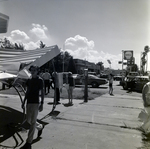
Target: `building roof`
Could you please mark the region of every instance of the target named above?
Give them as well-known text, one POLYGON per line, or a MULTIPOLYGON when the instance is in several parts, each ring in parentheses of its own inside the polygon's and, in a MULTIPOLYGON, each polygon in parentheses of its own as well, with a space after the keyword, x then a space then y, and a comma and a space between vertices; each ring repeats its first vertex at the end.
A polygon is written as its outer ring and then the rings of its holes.
POLYGON ((9 16, 5 15, 1 13, 0 14, 0 33, 6 33, 7 31, 8 26, 9 16))

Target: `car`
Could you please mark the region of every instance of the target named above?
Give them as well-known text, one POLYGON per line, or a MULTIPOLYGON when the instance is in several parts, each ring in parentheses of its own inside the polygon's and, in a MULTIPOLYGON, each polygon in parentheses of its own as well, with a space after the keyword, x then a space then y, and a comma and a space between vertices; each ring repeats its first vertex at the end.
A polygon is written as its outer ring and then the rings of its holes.
MULTIPOLYGON (((108 80, 106 79, 100 78, 94 75, 88 75, 88 85, 90 85, 94 88, 99 87, 101 85, 107 84, 108 82, 108 80)), ((85 80, 84 77, 84 75, 76 75, 78 76, 74 77, 75 81, 75 85, 83 85, 85 80)))
POLYGON ((109 75, 107 74, 101 74, 97 77, 107 79, 109 78, 109 75))
POLYGON ((138 72, 129 72, 129 74, 121 80, 120 81, 120 85, 124 88, 122 89, 126 90, 131 87, 131 86, 135 81, 134 80, 137 75, 138 77, 138 72))
POLYGON ((149 76, 136 76, 135 79, 135 86, 134 90, 141 92, 142 92, 144 86, 148 81, 149 83, 149 76))
POLYGON ((119 75, 115 75, 114 78, 115 81, 122 81, 124 78, 124 76, 119 75))
POLYGON ((95 75, 96 77, 96 72, 88 72, 88 75, 95 75))
POLYGON ((123 82, 122 84, 123 88, 123 89, 127 90, 127 89, 131 88, 132 82, 134 84, 133 89, 135 91, 142 92, 143 87, 148 81, 149 83, 149 77, 147 76, 135 76, 133 77, 126 77, 123 82))

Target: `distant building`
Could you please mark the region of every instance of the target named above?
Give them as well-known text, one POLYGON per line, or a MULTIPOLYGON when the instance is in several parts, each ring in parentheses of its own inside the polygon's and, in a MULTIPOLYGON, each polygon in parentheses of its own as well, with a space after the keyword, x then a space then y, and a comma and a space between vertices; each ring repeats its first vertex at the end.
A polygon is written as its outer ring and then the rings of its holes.
POLYGON ((91 72, 96 72, 98 75, 100 72, 100 66, 95 64, 96 63, 92 63, 85 60, 78 59, 74 59, 74 61, 76 68, 78 74, 83 74, 84 73, 84 69, 88 68, 88 71, 91 72))
POLYGON ((117 70, 108 68, 104 68, 104 71, 101 73, 108 75, 111 73, 114 75, 122 75, 120 76, 125 75, 126 75, 126 70, 117 69, 119 70, 117 70))

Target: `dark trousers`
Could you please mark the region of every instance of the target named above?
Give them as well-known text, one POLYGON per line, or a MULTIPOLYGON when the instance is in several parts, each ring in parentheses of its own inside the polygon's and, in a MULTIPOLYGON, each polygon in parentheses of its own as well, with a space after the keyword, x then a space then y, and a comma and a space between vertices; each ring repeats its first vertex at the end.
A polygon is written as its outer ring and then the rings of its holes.
POLYGON ((47 89, 49 94, 50 86, 49 80, 44 80, 45 88, 45 94, 47 89))

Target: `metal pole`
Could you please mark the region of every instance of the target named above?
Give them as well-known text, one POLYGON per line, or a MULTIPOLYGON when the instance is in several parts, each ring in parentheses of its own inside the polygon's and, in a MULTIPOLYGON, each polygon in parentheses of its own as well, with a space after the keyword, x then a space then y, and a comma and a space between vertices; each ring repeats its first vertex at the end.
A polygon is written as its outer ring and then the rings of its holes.
POLYGON ((84 69, 84 72, 85 82, 84 95, 84 102, 88 102, 88 69, 84 69))
POLYGON ((124 51, 122 49, 122 82, 123 80, 123 63, 124 57, 123 59, 124 55, 124 51))

